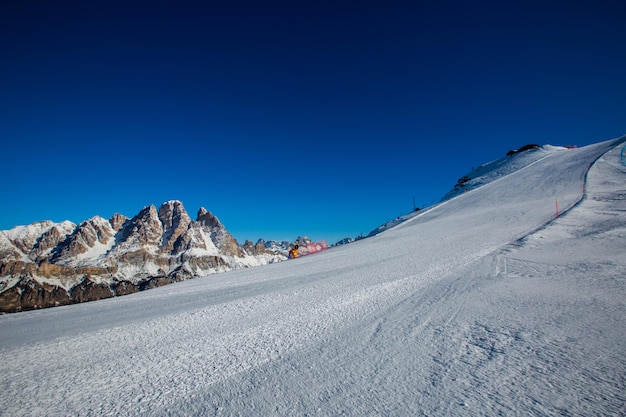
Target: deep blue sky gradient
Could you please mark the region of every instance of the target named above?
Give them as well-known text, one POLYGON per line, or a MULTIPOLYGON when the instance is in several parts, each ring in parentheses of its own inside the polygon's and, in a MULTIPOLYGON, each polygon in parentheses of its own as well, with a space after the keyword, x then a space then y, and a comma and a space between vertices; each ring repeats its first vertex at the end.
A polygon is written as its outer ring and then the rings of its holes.
POLYGON ((330 241, 367 233, 380 224, 412 209, 413 197, 420 208, 436 202, 471 168, 504 156, 507 151, 531 143, 581 146, 626 134, 626 5, 623 1, 513 2, 379 1, 349 2, 160 2, 60 1, 5 1, 0 7, 0 136, 2 140, 0 230, 45 219, 79 222, 96 215, 108 218, 116 212, 132 217, 146 205, 181 199, 193 219, 201 206, 216 214, 238 241, 264 239, 294 240, 299 234, 330 241))

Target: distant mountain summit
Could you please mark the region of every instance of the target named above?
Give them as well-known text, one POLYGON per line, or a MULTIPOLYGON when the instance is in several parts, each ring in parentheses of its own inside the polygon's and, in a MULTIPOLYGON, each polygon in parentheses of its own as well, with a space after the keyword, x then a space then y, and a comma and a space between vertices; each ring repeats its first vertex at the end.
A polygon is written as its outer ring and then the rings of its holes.
POLYGON ((240 245, 216 217, 201 207, 194 222, 180 201, 167 201, 157 210, 154 205, 147 206, 131 219, 116 212, 109 220, 96 216, 77 225, 68 221, 57 223, 45 221, 0 232, 0 312, 12 312, 75 303, 122 295, 179 281, 223 271, 261 265, 284 260, 288 244, 260 240, 256 245, 248 241, 240 245))

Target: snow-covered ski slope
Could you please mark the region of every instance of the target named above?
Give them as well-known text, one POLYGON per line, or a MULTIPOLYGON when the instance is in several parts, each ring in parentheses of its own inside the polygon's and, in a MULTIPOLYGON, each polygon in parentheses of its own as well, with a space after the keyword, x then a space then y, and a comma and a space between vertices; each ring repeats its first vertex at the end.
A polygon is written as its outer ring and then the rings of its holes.
POLYGON ((318 254, 278 264, 214 275, 118 298, 30 312, 0 316, 0 416, 339 416, 579 416, 626 415, 626 168, 619 159, 626 137, 574 150, 545 149, 531 164, 427 210, 376 236, 318 254), (555 219, 555 196, 562 215, 555 219))

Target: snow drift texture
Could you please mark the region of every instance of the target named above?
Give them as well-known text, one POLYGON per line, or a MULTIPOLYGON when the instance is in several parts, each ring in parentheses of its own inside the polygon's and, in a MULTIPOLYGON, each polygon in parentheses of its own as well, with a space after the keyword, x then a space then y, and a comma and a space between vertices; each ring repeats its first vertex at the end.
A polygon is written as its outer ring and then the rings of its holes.
POLYGON ((416 213, 372 237, 310 257, 186 281, 140 293, 88 303, 0 316, 0 416, 74 416, 291 415, 478 416, 482 415, 591 416, 625 415, 626 336, 624 329, 626 314, 626 168, 620 160, 624 138, 577 149, 543 148, 515 155, 490 171, 481 186, 456 194, 433 208, 416 213), (556 218, 555 196, 560 205, 560 217, 556 218))

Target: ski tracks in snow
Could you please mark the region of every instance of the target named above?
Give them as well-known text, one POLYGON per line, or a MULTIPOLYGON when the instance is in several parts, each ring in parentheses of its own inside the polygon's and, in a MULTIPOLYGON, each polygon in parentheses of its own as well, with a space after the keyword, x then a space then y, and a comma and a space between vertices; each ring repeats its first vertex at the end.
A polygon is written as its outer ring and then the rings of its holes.
MULTIPOLYGON (((441 348, 440 369, 434 369, 431 374, 440 376, 448 392, 459 393, 459 402, 470 410, 481 410, 475 414, 468 410, 467 415, 583 415, 589 416, 622 415, 626 409, 626 361, 624 357, 626 342, 623 325, 626 314, 626 232, 626 199, 620 198, 625 189, 626 168, 616 163, 619 148, 615 148, 598 160, 589 173, 587 198, 568 213, 540 230, 482 260, 482 266, 467 271, 480 284, 461 295, 467 300, 464 316, 459 314, 458 326, 438 341, 441 348), (602 251, 590 250, 589 244, 601 245, 602 251), (622 179, 608 184, 607 178, 622 179), (611 194, 611 200, 597 197, 611 194), (621 171, 618 175, 606 171, 621 171), (454 346, 459 348, 454 356, 454 346)), ((449 415, 459 415, 451 410, 449 415)))

